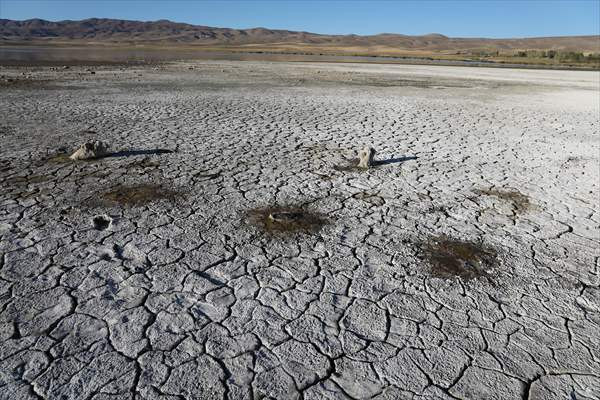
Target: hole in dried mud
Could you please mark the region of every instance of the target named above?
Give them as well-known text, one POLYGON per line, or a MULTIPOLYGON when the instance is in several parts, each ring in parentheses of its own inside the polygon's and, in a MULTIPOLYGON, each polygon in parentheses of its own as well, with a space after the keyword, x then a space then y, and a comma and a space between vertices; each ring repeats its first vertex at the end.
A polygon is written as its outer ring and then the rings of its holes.
POLYGON ((127 206, 133 206, 146 204, 158 200, 174 200, 182 196, 182 193, 157 184, 139 184, 141 185, 119 186, 103 194, 102 198, 109 202, 127 206))
POLYGON ((105 215, 94 216, 92 223, 93 222, 94 229, 102 231, 102 230, 106 230, 110 225, 112 223, 112 219, 109 217, 105 215))
POLYGON ((318 213, 304 210, 300 207, 268 207, 264 208, 254 209, 248 211, 248 216, 251 223, 267 233, 283 233, 306 232, 318 232, 327 222, 325 218, 318 213))
POLYGON ((465 280, 469 280, 482 277, 488 277, 488 270, 496 265, 497 254, 495 250, 485 247, 480 243, 460 241, 444 238, 437 238, 432 240, 424 246, 425 257, 431 265, 431 275, 440 278, 448 278, 459 277, 465 280))

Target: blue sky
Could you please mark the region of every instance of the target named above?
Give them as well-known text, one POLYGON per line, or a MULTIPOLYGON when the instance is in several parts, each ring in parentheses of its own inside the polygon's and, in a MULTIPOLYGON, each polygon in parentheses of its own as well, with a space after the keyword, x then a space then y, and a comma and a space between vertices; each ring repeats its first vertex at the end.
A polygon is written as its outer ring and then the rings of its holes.
POLYGON ((79 19, 98 17, 141 20, 145 21, 163 19, 202 25, 237 28, 265 27, 276 29, 300 30, 318 33, 337 34, 374 34, 381 33, 424 34, 436 32, 455 37, 521 37, 600 34, 600 0, 534 0, 530 1, 506 0, 501 1, 485 0, 456 1, 448 0, 415 1, 403 0, 374 1, 276 0, 223 0, 219 1, 197 0, 150 0, 0 0, 0 18, 17 19, 41 18, 50 20, 79 19))

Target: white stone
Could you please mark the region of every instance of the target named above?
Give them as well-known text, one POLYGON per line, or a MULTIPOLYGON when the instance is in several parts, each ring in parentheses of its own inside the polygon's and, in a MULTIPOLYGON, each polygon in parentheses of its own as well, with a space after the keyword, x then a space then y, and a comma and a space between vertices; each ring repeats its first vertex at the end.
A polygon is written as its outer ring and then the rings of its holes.
POLYGON ((75 160, 83 160, 100 158, 106 156, 108 153, 108 146, 104 143, 100 141, 95 141, 93 142, 87 142, 80 146, 70 157, 70 159, 75 160))
POLYGON ((373 159, 376 153, 376 151, 371 147, 368 146, 363 148, 363 149, 359 151, 359 162, 358 167, 361 168, 366 168, 364 169, 370 168, 373 164, 373 159))

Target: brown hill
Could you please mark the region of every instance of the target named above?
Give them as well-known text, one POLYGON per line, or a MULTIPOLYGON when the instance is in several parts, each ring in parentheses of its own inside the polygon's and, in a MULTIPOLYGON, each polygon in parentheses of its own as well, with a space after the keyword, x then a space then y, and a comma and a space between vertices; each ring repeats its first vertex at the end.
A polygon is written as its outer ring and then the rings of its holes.
POLYGON ((387 33, 367 36, 351 35, 324 35, 305 32, 259 28, 247 29, 218 28, 180 23, 163 20, 148 22, 93 18, 79 21, 49 21, 38 19, 20 21, 0 19, 0 43, 31 42, 64 43, 94 43, 117 44, 137 43, 144 44, 172 44, 253 48, 281 50, 316 49, 343 49, 347 51, 374 53, 398 52, 404 50, 410 52, 456 52, 482 50, 512 51, 517 50, 552 50, 600 53, 600 36, 541 37, 537 38, 503 39, 468 38, 451 38, 438 34, 415 36, 387 33))

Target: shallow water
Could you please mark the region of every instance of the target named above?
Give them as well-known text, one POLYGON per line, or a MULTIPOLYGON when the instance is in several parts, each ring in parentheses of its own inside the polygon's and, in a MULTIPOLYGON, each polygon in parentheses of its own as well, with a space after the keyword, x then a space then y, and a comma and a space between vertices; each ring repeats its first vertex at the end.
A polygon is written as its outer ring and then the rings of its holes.
POLYGON ((141 48, 95 47, 73 46, 68 47, 46 46, 0 46, 0 65, 58 65, 146 63, 192 59, 197 60, 263 61, 309 62, 314 61, 331 62, 393 63, 455 65, 472 65, 479 66, 492 64, 483 62, 463 61, 435 60, 405 57, 371 56, 351 56, 295 54, 286 54, 262 52, 238 52, 197 50, 180 48, 141 48))

